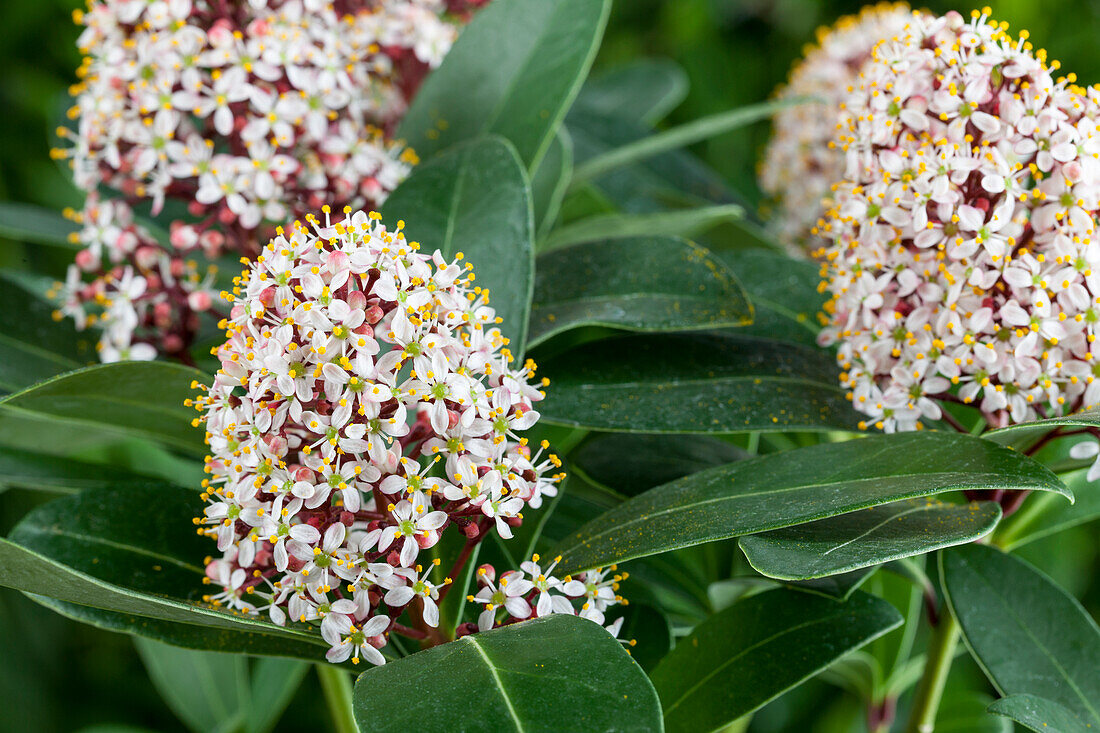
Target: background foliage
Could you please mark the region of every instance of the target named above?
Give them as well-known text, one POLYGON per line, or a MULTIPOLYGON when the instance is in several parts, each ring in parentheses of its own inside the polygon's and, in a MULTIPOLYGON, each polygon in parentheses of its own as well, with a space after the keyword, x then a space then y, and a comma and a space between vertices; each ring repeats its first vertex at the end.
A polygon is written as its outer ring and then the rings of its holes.
MULTIPOLYGON (((814 2, 810 0, 622 0, 616 3, 597 63, 597 72, 645 55, 672 58, 687 71, 691 86, 687 96, 663 124, 674 124, 765 99, 786 73, 816 27, 859 7, 859 2, 814 2)), ((152 687, 130 637, 103 632, 47 612, 15 591, 0 592, 0 704, 7 713, 0 727, 15 730, 79 730, 93 725, 120 724, 168 730, 183 729, 152 687)), ((78 204, 80 198, 48 155, 54 122, 64 107, 63 95, 79 59, 73 44, 77 32, 68 15, 77 4, 69 0, 4 3, 0 17, 0 200, 31 202, 53 207, 78 204)), ((1075 0, 1008 0, 993 3, 995 17, 1009 21, 1014 29, 1029 28, 1034 39, 1086 82, 1100 79, 1100 59, 1095 40, 1100 34, 1100 2, 1075 0)), ((1093 522, 1023 547, 1018 554, 1044 570, 1095 614, 1100 613, 1100 560, 1093 540, 1097 527, 1093 522)), ((818 681, 800 687, 760 711, 753 720, 753 731, 808 730, 810 721, 797 716, 815 715, 815 730, 833 730, 829 721, 843 719, 857 701, 818 681)), ((753 180, 759 152, 769 132, 764 123, 701 143, 694 151, 723 176, 748 204, 757 205, 759 196, 753 180)), ((0 239, 0 267, 63 272, 64 253, 21 245, 0 239)), ((289 730, 316 724, 320 691, 312 674, 306 678, 280 727, 289 730)), ((0 534, 6 535, 15 521, 47 496, 11 489, 0 503, 0 534)), ((952 674, 970 677, 976 687, 984 684, 979 670, 970 662, 957 664, 952 674)), ((736 230, 719 229, 709 236, 725 245, 736 245, 736 230)), ((923 3, 936 12, 970 7, 939 1, 923 3)))

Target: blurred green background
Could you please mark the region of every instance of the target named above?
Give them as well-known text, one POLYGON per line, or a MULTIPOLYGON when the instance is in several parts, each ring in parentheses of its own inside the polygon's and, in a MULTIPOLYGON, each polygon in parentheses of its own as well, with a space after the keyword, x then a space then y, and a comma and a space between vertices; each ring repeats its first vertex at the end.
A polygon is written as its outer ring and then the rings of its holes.
MULTIPOLYGON (((691 80, 690 94, 665 122, 666 126, 765 99, 786 75, 816 27, 859 9, 861 3, 800 0, 617 0, 596 68, 610 68, 641 56, 664 56, 684 66, 691 80)), ((0 591, 0 731, 69 731, 110 724, 140 726, 155 730, 183 730, 151 686, 129 638, 76 624, 37 606, 16 592, 0 591)), ((65 94, 79 60, 74 44, 77 33, 69 17, 76 0, 4 0, 0 9, 0 200, 26 201, 56 208, 79 204, 80 198, 47 153, 53 141, 52 127, 66 105, 65 94)), ((1010 22, 1013 31, 1028 27, 1037 46, 1043 46, 1086 83, 1100 79, 1100 0, 1008 0, 992 3, 995 17, 1010 22)), ((1051 574, 1097 615, 1100 607, 1095 523, 1029 546, 1021 554, 1051 574)), ((851 709, 855 701, 820 683, 812 683, 769 706, 756 717, 752 730, 842 730, 861 717, 851 709)), ((754 180, 757 159, 769 132, 766 124, 699 144, 694 151, 751 201, 757 197, 754 180)), ((314 729, 325 719, 319 688, 309 675, 280 727, 285 730, 314 729)), ((0 533, 5 534, 23 513, 46 497, 15 489, 4 492, 0 476, 0 533)), ((0 266, 17 267, 28 262, 28 251, 0 238, 0 266)), ((937 1, 922 4, 935 12, 972 7, 937 1)), ((977 681, 977 670, 960 664, 956 674, 977 681)))

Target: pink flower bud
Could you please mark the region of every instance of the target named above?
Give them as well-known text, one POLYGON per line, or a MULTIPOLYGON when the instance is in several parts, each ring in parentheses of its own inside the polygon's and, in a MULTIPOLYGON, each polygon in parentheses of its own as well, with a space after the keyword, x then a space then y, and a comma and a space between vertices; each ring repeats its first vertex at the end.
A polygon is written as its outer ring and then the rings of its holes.
POLYGON ((169 334, 164 337, 162 345, 165 352, 170 353, 177 353, 183 350, 184 345, 183 339, 177 334, 169 334))
POLYGON ((170 244, 179 250, 183 251, 191 249, 198 245, 199 241, 199 236, 193 227, 177 221, 172 223, 170 230, 170 244))
POLYGON ((208 310, 212 304, 212 300, 208 292, 200 290, 192 292, 188 296, 188 305, 192 310, 202 312, 208 310))
POLYGON ((142 246, 137 249, 134 256, 134 260, 138 267, 144 270, 150 270, 156 265, 161 255, 161 250, 155 247, 149 246, 142 246))
POLYGON ((476 576, 480 583, 495 582, 496 578, 496 572, 493 565, 487 563, 480 565, 477 569, 476 576))
POLYGON ((75 257, 75 263, 79 269, 86 272, 96 269, 98 262, 91 250, 80 250, 75 257))
POLYGON ((346 299, 346 301, 352 310, 363 310, 366 306, 366 297, 360 290, 356 290, 349 293, 346 299))

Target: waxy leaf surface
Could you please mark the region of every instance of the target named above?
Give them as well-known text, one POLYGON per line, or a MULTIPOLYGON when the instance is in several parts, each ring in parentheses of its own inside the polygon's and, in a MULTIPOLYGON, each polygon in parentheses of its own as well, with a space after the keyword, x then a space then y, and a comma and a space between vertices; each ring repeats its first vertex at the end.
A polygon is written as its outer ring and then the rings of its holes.
POLYGON ((574 731, 661 731, 660 707, 651 682, 618 642, 597 623, 569 615, 554 615, 467 636, 365 672, 356 680, 354 713, 362 731, 407 731, 412 720, 437 731, 516 731, 520 733, 574 731), (401 704, 379 704, 387 699, 401 704))
POLYGON ((511 348, 517 355, 523 352, 534 277, 533 228, 531 193, 525 174, 513 147, 497 136, 470 141, 418 167, 386 201, 382 209, 383 219, 391 228, 404 219, 407 240, 420 242, 423 252, 430 253, 438 248, 449 261, 461 251, 465 262, 473 265, 479 285, 491 291, 491 305, 502 320, 501 331, 512 340, 511 348))
POLYGON ((791 590, 777 589, 742 599, 696 627, 650 674, 662 704, 666 731, 673 733, 704 733, 717 730, 759 707, 859 647, 899 626, 904 619, 888 602, 858 591, 845 603, 791 590))
POLYGON ((789 580, 799 580, 829 576, 973 541, 991 532, 1001 517, 1001 507, 995 502, 973 502, 966 504, 953 504, 926 497, 877 506, 831 518, 741 538, 740 545, 751 565, 759 572, 770 577, 789 580))
POLYGON ((1052 472, 1021 454, 975 437, 947 433, 913 432, 824 444, 754 458, 696 473, 650 490, 597 517, 559 545, 557 552, 565 556, 560 570, 571 572, 725 538, 750 534, 802 524, 881 504, 961 489, 1029 489, 1068 492, 1052 472))
POLYGON ((166 444, 174 448, 200 454, 204 452, 203 433, 191 424, 197 413, 183 402, 196 396, 192 381, 206 382, 210 378, 198 370, 163 362, 121 362, 94 366, 66 373, 0 399, 0 411, 11 415, 0 423, 0 444, 9 444, 5 438, 8 431, 20 432, 20 416, 32 422, 44 419, 64 423, 66 430, 81 429, 90 433, 105 432, 142 438, 166 444))
POLYGON ((546 399, 536 407, 547 422, 606 431, 685 433, 796 430, 856 430, 859 419, 839 387, 834 358, 816 348, 735 334, 706 332, 697 334, 633 335, 587 343, 540 362, 540 373, 551 380, 546 399))
POLYGON ((586 325, 597 325, 642 331, 657 331, 702 329, 741 325, 752 320, 752 308, 741 286, 731 272, 706 249, 687 240, 671 237, 635 237, 573 246, 540 255, 537 261, 530 339, 532 346, 562 331, 586 325))
POLYGON ((1086 733, 1096 730, 1094 726, 1090 728, 1069 710, 1055 702, 1030 694, 1022 693, 1009 696, 995 701, 987 708, 990 712, 1007 717, 1031 730, 1041 733, 1050 733, 1054 731, 1061 733, 1086 733))
POLYGON ((59 601, 58 611, 93 624, 187 646, 233 652, 300 657, 317 660, 323 656, 325 645, 316 631, 274 625, 264 618, 232 613, 201 602, 201 596, 215 588, 203 584, 203 557, 216 551, 213 541, 197 535, 190 519, 201 512, 202 503, 195 491, 165 485, 150 489, 98 490, 61 498, 33 509, 12 531, 8 540, 0 540, 0 585, 47 597, 46 606, 59 601))
POLYGON ((1062 706, 1095 728, 1100 727, 1100 629, 1081 604, 1042 573, 1017 558, 987 546, 972 544, 947 551, 940 556, 943 585, 950 607, 976 660, 1002 695, 1031 694, 1062 706))
POLYGON ((464 30, 438 69, 428 75, 401 123, 397 136, 405 139, 424 159, 458 142, 493 132, 513 142, 527 170, 535 170, 584 80, 599 45, 610 8, 610 0, 496 0, 481 11, 464 30))

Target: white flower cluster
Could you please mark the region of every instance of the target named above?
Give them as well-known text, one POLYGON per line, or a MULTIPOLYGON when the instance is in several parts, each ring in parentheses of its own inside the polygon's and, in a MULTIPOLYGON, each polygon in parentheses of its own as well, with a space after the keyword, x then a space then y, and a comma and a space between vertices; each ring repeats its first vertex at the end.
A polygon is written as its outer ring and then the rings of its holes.
MULTIPOLYGON (((515 369, 486 290, 474 285, 474 274, 460 254, 450 263, 438 252, 426 256, 397 229, 388 231, 377 214, 357 212, 334 224, 323 225, 307 215, 312 231, 296 222, 288 235, 280 232, 235 282, 230 317, 222 322, 229 340, 216 352, 222 365, 207 393, 193 403, 204 414, 210 451, 202 495, 207 504, 199 532, 215 537, 223 557, 208 562, 207 578, 221 588, 209 601, 248 612, 266 611, 275 623, 319 622, 333 662, 363 658, 381 665, 380 649, 391 630, 419 638, 432 637, 439 620, 437 601, 448 592, 452 578, 433 576, 434 564, 421 558, 447 530, 464 533, 466 550, 450 573, 455 576, 474 545, 493 530, 506 539, 522 521, 522 511, 557 493, 559 459, 531 449, 519 434, 539 420, 533 406, 545 393, 528 381, 535 376, 533 361, 515 369)), ((603 575, 591 575, 595 590, 569 586, 601 610, 607 605, 603 575)), ((530 595, 559 590, 533 565, 530 595)), ((565 611, 564 605, 538 597, 536 612, 565 611)), ((507 609, 515 615, 523 611, 515 600, 507 609)))
MULTIPOLYGON (((606 570, 598 569, 582 573, 575 578, 570 576, 560 579, 551 574, 561 557, 555 558, 544 570, 539 563, 541 558, 536 553, 531 560, 521 563, 520 569, 504 573, 497 583, 494 567, 482 565, 477 572, 479 587, 478 594, 466 596, 468 601, 483 604, 483 609, 478 618, 475 630, 482 631, 492 628, 500 622, 501 611, 512 622, 529 618, 533 613, 539 617, 557 613, 575 614, 601 624, 606 621, 605 611, 615 605, 628 603, 617 593, 620 582, 628 577, 629 573, 614 573, 618 569, 613 565, 606 570), (574 599, 581 599, 582 603, 579 612, 574 609, 574 599)), ((623 622, 622 616, 606 627, 609 632, 617 636, 623 622)))
POLYGON ((65 214, 82 226, 73 238, 86 244, 86 248, 78 252, 65 280, 50 291, 48 297, 59 299, 59 309, 54 315, 57 320, 69 315, 80 330, 96 324, 102 329, 97 347, 100 359, 105 362, 154 359, 159 349, 169 355, 182 355, 199 326, 197 313, 208 310, 215 294, 210 288, 215 267, 202 272, 195 261, 172 255, 160 246, 151 234, 135 221, 131 206, 121 199, 102 199, 96 192, 88 194, 82 214, 67 209, 65 214), (84 272, 98 272, 97 276, 85 281, 84 272))
MULTIPOLYGON (((426 70, 440 62, 455 39, 460 16, 450 14, 447 0, 348 0, 252 0, 227 3, 214 0, 98 0, 73 16, 84 29, 77 44, 86 55, 74 87, 76 130, 58 129, 71 145, 54 153, 71 160, 75 183, 90 194, 77 241, 86 247, 70 274, 63 311, 80 319, 79 310, 98 312, 106 331, 100 354, 106 360, 120 358, 132 340, 142 340, 172 355, 180 337, 188 344, 193 304, 155 286, 172 278, 171 270, 195 268, 177 261, 200 252, 211 258, 224 249, 251 257, 270 234, 270 224, 317 210, 324 202, 360 208, 378 204, 406 177, 417 156, 389 137, 426 70), (94 192, 110 189, 130 206, 148 200, 155 216, 167 201, 177 202, 168 242, 159 242, 139 228, 121 240, 115 231, 125 223, 104 220, 115 208, 97 200, 94 192), (92 280, 93 291, 111 301, 133 302, 136 318, 119 320, 114 310, 84 296, 84 280, 92 280), (145 290, 134 298, 117 292, 115 266, 129 267, 135 281, 147 280, 145 290), (159 306, 175 315, 168 333, 160 327, 152 311, 159 306), (145 246, 164 249, 168 256, 139 258, 134 236, 145 246)), ((152 354, 152 349, 133 350, 130 357, 152 354)))
POLYGON ((1078 410, 1097 403, 1100 393, 1094 346, 1100 320, 1100 242, 1093 240, 1100 201, 1100 136, 1097 129, 1098 91, 1076 87, 1074 75, 1052 79, 1058 66, 1025 40, 1009 38, 1006 25, 987 20, 988 8, 968 22, 954 11, 939 19, 915 14, 904 31, 879 43, 846 102, 837 144, 846 157, 846 175, 834 188, 834 203, 816 231, 830 242, 820 250, 832 324, 823 332, 824 342, 836 342, 853 404, 877 427, 888 431, 920 428, 922 418, 940 419, 942 400, 976 405, 993 427, 1078 410))
POLYGON ((813 102, 793 104, 779 111, 774 118, 774 132, 766 148, 759 173, 760 187, 771 198, 774 209, 768 222, 772 232, 792 253, 805 255, 807 249, 821 244, 820 240, 811 236, 811 231, 826 208, 821 199, 828 195, 830 186, 843 176, 844 157, 828 145, 835 135, 838 106, 852 90, 861 67, 870 58, 873 45, 903 29, 912 14, 903 3, 881 3, 864 9, 859 14, 841 17, 832 27, 817 29, 817 45, 806 48, 803 59, 793 68, 787 83, 776 95, 779 100, 814 98, 813 102))

